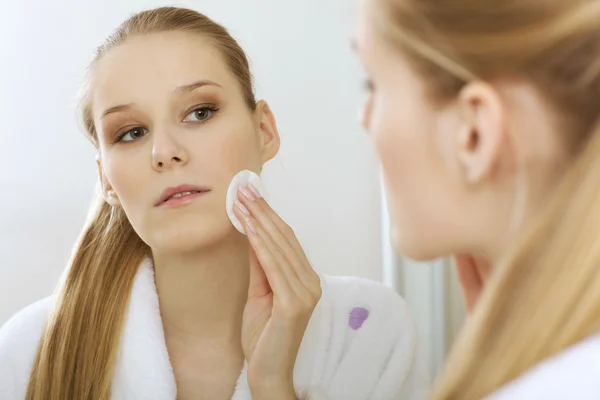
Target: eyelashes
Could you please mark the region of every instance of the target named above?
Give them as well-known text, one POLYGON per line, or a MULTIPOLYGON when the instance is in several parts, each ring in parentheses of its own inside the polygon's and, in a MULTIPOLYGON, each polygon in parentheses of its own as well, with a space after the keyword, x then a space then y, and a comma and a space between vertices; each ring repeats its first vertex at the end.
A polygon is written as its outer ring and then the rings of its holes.
MULTIPOLYGON (((214 116, 220 109, 214 104, 205 104, 196 106, 188 111, 182 121, 182 122, 186 123, 201 124, 205 123, 214 117, 214 116)), ((148 134, 149 130, 142 126, 134 126, 118 134, 113 141, 114 144, 121 142, 127 143, 139 140, 148 134)))
POLYGON ((205 104, 207 105, 198 106, 191 110, 186 116, 183 121, 186 122, 197 122, 202 123, 206 121, 211 118, 214 114, 220 110, 213 104, 205 104), (189 116, 195 119, 188 119, 189 116))
POLYGON ((114 143, 123 142, 131 142, 139 139, 144 136, 148 135, 148 130, 142 127, 135 127, 123 133, 118 135, 114 141, 114 143))

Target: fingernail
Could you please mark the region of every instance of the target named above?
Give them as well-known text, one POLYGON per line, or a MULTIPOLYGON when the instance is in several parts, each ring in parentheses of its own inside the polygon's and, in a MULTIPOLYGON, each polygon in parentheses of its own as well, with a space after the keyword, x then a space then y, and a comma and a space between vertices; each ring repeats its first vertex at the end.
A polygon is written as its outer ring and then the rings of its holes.
POLYGON ((247 208, 238 200, 237 201, 236 199, 235 204, 240 210, 240 211, 246 215, 250 215, 250 214, 247 208))
POLYGON ((261 197, 261 195, 257 188, 253 185, 251 183, 248 187, 256 197, 258 199, 262 198, 261 197))
POLYGON ((257 232, 256 228, 253 223, 250 219, 251 218, 247 218, 246 221, 247 224, 250 231, 256 234, 257 232))
POLYGON ((239 189, 244 195, 248 200, 253 201, 255 200, 255 198, 251 192, 246 188, 244 188, 240 187, 239 189))

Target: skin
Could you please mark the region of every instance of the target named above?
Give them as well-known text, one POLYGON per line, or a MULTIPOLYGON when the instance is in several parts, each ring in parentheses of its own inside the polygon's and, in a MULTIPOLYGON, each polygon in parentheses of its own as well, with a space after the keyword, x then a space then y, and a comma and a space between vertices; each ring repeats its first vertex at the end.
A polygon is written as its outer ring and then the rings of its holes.
POLYGON ((319 277, 310 266, 294 234, 252 187, 238 193, 236 211, 249 236, 241 235, 231 224, 225 212, 226 191, 233 175, 244 168, 260 173, 264 163, 273 158, 279 150, 279 138, 274 117, 266 103, 259 102, 254 112, 245 102, 238 82, 215 47, 199 34, 171 32, 133 37, 108 52, 95 67, 92 77, 93 118, 99 135, 98 167, 106 201, 114 207, 122 207, 136 232, 150 247, 154 258, 156 282, 167 348, 176 378, 179 399, 231 399, 244 360, 248 360, 248 378, 254 399, 295 399, 292 375, 295 358, 311 314, 321 294, 319 277), (155 206, 164 189, 182 184, 202 186, 211 191, 180 207, 155 206))
POLYGON ((434 101, 427 86, 428 80, 411 67, 408 58, 381 36, 372 23, 372 11, 377 2, 373 0, 362 0, 359 12, 355 48, 368 76, 368 95, 362 114, 362 123, 370 137, 382 167, 392 222, 392 240, 397 251, 411 258, 425 260, 454 255, 468 310, 474 307, 487 279, 493 274, 493 268, 517 235, 543 205, 569 159, 561 135, 555 130, 559 118, 530 82, 514 77, 489 81, 473 81, 468 83, 454 96, 446 101, 434 101))

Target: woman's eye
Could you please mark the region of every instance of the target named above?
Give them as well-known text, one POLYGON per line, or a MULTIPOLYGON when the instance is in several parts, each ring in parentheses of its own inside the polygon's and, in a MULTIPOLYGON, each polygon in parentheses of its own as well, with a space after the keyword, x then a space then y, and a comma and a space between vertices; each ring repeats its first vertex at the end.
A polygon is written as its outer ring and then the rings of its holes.
POLYGON ((205 106, 194 109, 184 117, 184 122, 203 122, 207 120, 212 117, 213 113, 219 111, 212 106, 205 106))
POLYGON ((137 140, 144 136, 148 133, 148 130, 144 128, 138 127, 131 129, 123 134, 119 137, 118 141, 129 142, 137 140))
POLYGON ((364 81, 363 86, 366 92, 367 91, 368 93, 372 93, 375 91, 375 87, 373 81, 369 79, 368 79, 364 81))

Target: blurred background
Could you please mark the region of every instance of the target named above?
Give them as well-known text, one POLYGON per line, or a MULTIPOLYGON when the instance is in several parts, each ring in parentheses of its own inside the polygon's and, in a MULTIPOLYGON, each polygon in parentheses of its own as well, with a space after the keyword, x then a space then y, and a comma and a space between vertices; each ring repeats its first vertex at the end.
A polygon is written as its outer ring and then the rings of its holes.
POLYGON ((0 163, 0 303, 0 325, 21 308, 50 294, 67 262, 87 212, 96 183, 95 151, 78 128, 75 109, 81 80, 95 47, 121 22, 132 13, 164 4, 194 8, 226 26, 250 55, 259 98, 267 99, 276 114, 282 138, 281 154, 265 168, 264 178, 271 204, 295 230, 315 269, 324 274, 360 276, 380 281, 400 292, 410 304, 432 374, 436 374, 465 315, 450 264, 445 259, 422 265, 396 255, 389 244, 387 212, 370 143, 358 125, 357 116, 363 98, 361 69, 349 46, 354 27, 355 0, 307 0, 300 2, 269 0, 193 0, 174 3, 149 0, 106 0, 99 2, 72 0, 1 1, 0 10, 0 163))

